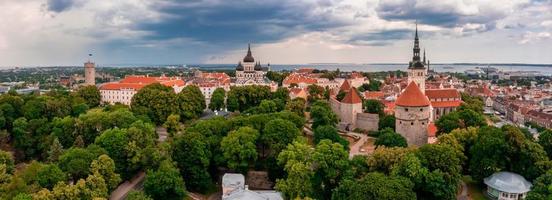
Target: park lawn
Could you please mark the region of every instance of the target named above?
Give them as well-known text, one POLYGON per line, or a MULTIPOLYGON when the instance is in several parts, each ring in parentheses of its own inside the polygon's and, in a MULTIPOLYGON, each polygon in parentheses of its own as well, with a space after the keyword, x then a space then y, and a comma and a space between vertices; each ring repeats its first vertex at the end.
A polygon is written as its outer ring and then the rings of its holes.
POLYGON ((462 179, 462 181, 464 181, 468 187, 468 191, 469 197, 473 200, 486 200, 486 197, 484 196, 482 188, 470 177, 472 176, 463 176, 462 179))

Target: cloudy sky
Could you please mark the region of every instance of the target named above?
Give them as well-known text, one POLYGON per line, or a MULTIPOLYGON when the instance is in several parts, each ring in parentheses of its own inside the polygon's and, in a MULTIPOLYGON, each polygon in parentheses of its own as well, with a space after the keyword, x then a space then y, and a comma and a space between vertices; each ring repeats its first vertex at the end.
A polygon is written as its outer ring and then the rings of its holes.
POLYGON ((552 0, 321 0, 0 0, 0 66, 41 65, 79 65, 87 59, 88 52, 94 54, 94 60, 100 64, 169 64, 192 63, 237 63, 245 54, 247 43, 251 43, 256 60, 278 64, 330 63, 407 63, 411 56, 413 33, 417 19, 421 40, 421 46, 427 50, 428 58, 434 63, 466 62, 519 63, 552 63, 552 0))

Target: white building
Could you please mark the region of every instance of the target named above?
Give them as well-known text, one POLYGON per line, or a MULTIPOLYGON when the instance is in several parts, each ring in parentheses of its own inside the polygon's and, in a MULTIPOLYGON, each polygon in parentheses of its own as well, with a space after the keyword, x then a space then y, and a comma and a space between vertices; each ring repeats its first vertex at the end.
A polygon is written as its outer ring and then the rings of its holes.
POLYGON ((484 179, 484 182, 487 186, 486 196, 490 197, 491 199, 498 200, 516 200, 525 199, 527 193, 533 185, 523 177, 517 174, 509 172, 498 172, 484 179))
POLYGON ((193 78, 191 80, 187 81, 186 85, 197 85, 205 98, 206 104, 208 106, 210 102, 211 97, 214 91, 218 88, 222 88, 226 91, 230 91, 231 80, 230 76, 224 73, 205 73, 200 71, 196 71, 193 78))
POLYGON ((111 104, 120 103, 126 105, 130 105, 133 96, 142 88, 150 84, 158 83, 174 88, 175 93, 179 93, 185 87, 185 82, 181 79, 177 77, 166 77, 132 76, 128 76, 122 80, 118 82, 113 82, 102 84, 99 89, 101 96, 101 102, 104 103, 111 104))
POLYGON ((281 193, 273 190, 249 190, 248 186, 245 183, 245 177, 241 174, 229 173, 223 174, 222 183, 222 200, 282 200, 284 199, 281 193))

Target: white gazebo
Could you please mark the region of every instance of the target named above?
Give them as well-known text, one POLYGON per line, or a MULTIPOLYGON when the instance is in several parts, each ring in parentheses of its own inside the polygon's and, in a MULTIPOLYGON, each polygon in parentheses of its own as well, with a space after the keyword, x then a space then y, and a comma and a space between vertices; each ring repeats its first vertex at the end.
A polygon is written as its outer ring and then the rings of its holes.
POLYGON ((527 193, 533 185, 523 177, 517 174, 510 172, 498 172, 484 179, 484 183, 487 185, 487 189, 486 194, 489 198, 497 200, 518 200, 525 199, 527 193))

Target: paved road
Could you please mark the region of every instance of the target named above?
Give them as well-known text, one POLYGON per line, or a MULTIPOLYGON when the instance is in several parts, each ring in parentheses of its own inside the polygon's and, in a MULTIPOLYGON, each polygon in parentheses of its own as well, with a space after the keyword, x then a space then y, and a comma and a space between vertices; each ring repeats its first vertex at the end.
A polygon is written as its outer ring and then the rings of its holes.
POLYGON ((461 193, 457 196, 457 200, 470 200, 468 193, 468 188, 465 182, 463 181, 461 181, 461 189, 462 189, 461 193))
POLYGON ((348 132, 347 135, 352 136, 358 137, 359 139, 356 143, 351 146, 350 145, 350 150, 349 157, 351 158, 356 155, 366 155, 367 153, 366 151, 362 152, 360 150, 361 148, 368 139, 369 137, 368 135, 351 132, 348 132))
POLYGON ((117 187, 111 194, 109 198, 109 200, 120 200, 125 199, 128 193, 129 192, 133 189, 137 187, 143 181, 145 177, 145 173, 144 172, 140 172, 129 181, 126 181, 122 184, 117 187))
MULTIPOLYGON (((141 172, 136 175, 129 181, 126 181, 117 187, 111 194, 109 198, 111 200, 120 200, 125 199, 128 193, 132 190, 137 188, 145 178, 145 172, 141 172)), ((168 135, 167 130, 163 127, 160 126, 155 129, 159 137, 158 140, 159 142, 163 142, 167 139, 168 135)), ((196 199, 193 197, 192 195, 192 199, 196 199)))
MULTIPOLYGON (((362 146, 370 137, 366 135, 358 133, 352 132, 349 132, 345 133, 339 133, 340 135, 344 135, 352 137, 356 139, 356 138, 360 138, 352 145, 350 145, 349 157, 351 158, 356 155, 367 155, 367 152, 361 152, 360 150, 362 146)), ((303 130, 305 134, 312 136, 314 135, 311 129, 306 127, 304 127, 303 130)))

